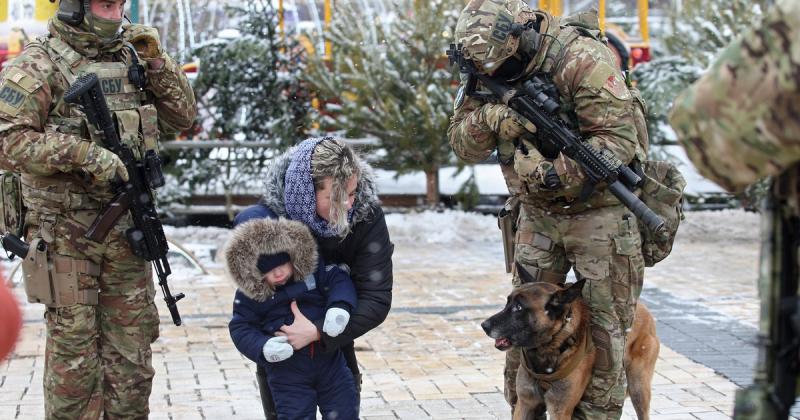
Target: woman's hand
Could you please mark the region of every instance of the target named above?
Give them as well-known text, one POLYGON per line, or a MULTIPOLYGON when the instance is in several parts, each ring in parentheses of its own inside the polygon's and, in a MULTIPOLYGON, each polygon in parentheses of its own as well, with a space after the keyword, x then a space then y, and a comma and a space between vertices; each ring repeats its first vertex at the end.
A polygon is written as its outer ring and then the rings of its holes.
POLYGON ((320 339, 320 333, 316 326, 302 314, 297 305, 296 301, 293 301, 290 306, 294 316, 294 322, 290 325, 283 325, 275 335, 286 336, 290 345, 296 350, 303 348, 311 343, 320 339))

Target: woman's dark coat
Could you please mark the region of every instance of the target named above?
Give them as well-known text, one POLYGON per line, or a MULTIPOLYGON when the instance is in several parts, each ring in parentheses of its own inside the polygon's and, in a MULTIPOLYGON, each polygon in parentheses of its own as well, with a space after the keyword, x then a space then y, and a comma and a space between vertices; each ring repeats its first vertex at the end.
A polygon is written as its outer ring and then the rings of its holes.
MULTIPOLYGON (((351 277, 355 286, 358 302, 345 331, 334 339, 321 332, 321 347, 325 351, 330 351, 352 343, 354 339, 376 327, 384 321, 390 309, 392 296, 392 263, 393 245, 390 240, 383 211, 380 206, 375 187, 374 175, 368 165, 362 163, 361 172, 355 201, 351 232, 344 238, 327 238, 317 237, 320 254, 326 263, 345 264, 349 267, 351 277)), ((234 221, 234 226, 256 218, 274 218, 287 216, 284 203, 284 176, 291 160, 291 150, 273 160, 266 174, 266 193, 258 204, 247 208, 237 215, 234 221)), ((317 321, 317 326, 321 330, 321 321, 317 321)))

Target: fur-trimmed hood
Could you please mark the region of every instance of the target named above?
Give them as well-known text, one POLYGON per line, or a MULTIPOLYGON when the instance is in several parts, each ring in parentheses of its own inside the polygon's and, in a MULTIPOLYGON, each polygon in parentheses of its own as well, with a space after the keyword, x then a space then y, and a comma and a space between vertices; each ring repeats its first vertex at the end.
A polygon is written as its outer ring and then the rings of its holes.
POLYGON ((225 257, 228 273, 241 291, 248 297, 259 302, 263 302, 274 294, 274 290, 263 281, 263 275, 257 267, 258 256, 276 254, 282 252, 288 253, 295 271, 292 281, 301 281, 316 271, 318 260, 317 243, 307 227, 303 223, 282 218, 277 219, 261 219, 248 221, 234 229, 225 249, 225 257))
MULTIPOLYGON (((280 217, 287 217, 287 212, 285 206, 285 176, 296 147, 292 148, 273 159, 268 166, 265 173, 265 193, 259 202, 267 207, 280 217)), ((365 220, 371 215, 373 207, 379 203, 374 173, 370 165, 362 159, 360 163, 360 174, 353 210, 352 225, 365 220)))

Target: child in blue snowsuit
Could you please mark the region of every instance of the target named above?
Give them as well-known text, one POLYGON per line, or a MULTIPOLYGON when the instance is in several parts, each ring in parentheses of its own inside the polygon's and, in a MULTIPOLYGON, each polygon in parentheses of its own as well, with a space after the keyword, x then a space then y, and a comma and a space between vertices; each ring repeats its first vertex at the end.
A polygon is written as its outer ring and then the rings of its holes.
POLYGON ((237 349, 248 358, 265 368, 279 419, 314 419, 318 405, 324 419, 352 420, 358 418, 358 400, 354 378, 340 350, 323 354, 316 342, 295 351, 284 336, 276 335, 283 325, 291 325, 294 321, 293 306, 312 322, 324 318, 323 331, 334 338, 343 331, 357 302, 355 289, 348 274, 335 265, 325 266, 318 254, 315 240, 308 229, 303 223, 286 219, 258 219, 241 224, 234 230, 225 252, 228 272, 238 287, 235 296, 232 319, 228 325, 231 337, 237 349))

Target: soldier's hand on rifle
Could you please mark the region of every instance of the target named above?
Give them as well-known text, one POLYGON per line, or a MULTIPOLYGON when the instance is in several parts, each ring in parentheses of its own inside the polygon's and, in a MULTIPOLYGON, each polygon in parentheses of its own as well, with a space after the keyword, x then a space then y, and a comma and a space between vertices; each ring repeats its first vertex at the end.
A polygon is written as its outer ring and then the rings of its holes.
POLYGON ((552 161, 547 159, 527 140, 521 140, 521 146, 516 149, 514 160, 514 167, 515 171, 520 177, 524 181, 529 184, 549 190, 554 190, 561 187, 562 183, 552 161))
POLYGON ((535 125, 507 106, 502 104, 484 104, 480 110, 483 120, 497 135, 499 141, 513 141, 519 138, 536 132, 537 130, 535 125))
POLYGON ((94 181, 102 183, 109 183, 117 179, 117 177, 123 181, 129 181, 127 170, 119 157, 109 150, 90 142, 84 142, 86 150, 85 157, 81 163, 83 169, 92 177, 94 181))

